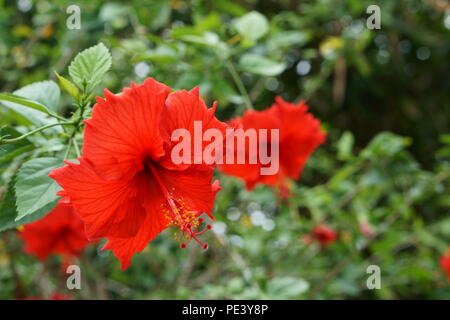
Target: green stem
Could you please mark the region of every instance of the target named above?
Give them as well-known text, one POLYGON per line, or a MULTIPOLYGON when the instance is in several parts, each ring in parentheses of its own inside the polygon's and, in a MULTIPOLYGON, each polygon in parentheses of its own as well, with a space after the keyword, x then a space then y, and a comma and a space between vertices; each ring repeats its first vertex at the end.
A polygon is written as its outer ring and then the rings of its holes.
POLYGON ((59 120, 64 122, 68 120, 67 119, 55 113, 49 112, 48 114, 52 117, 53 117, 59 120))
POLYGON ((78 130, 81 127, 85 110, 90 104, 88 100, 87 102, 86 99, 87 99, 85 94, 83 94, 83 95, 80 102, 78 103, 78 107, 80 111, 80 113, 79 117, 75 120, 74 127, 73 131, 70 137, 70 141, 74 147, 75 153, 76 151, 77 158, 81 157, 81 153, 75 137, 78 130))
POLYGON ((72 144, 73 144, 77 157, 77 158, 81 157, 81 153, 76 141, 74 137, 72 140, 71 138, 71 142, 73 140, 72 144))
POLYGON ((49 128, 61 125, 61 126, 66 125, 76 125, 72 122, 58 122, 60 123, 55 123, 49 124, 31 131, 23 135, 12 139, 8 139, 0 140, 0 145, 5 144, 9 144, 17 142, 22 140, 36 133, 40 132, 49 128))
POLYGON ((238 89, 244 100, 245 105, 248 110, 254 110, 254 108, 251 101, 248 93, 236 69, 231 61, 227 61, 226 64, 227 68, 231 75, 238 89))
POLYGON ((66 160, 69 155, 71 149, 72 141, 70 138, 68 144, 66 151, 65 150, 64 160, 66 160))

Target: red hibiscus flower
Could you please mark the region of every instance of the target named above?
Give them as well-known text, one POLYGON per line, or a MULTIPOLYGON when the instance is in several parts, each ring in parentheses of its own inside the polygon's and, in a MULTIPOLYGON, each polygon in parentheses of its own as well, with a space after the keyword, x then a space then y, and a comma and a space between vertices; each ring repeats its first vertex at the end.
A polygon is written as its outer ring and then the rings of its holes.
MULTIPOLYGON (((105 99, 97 97, 97 103, 93 109, 92 118, 85 121, 83 154, 78 164, 66 162, 67 166, 55 170, 49 174, 64 189, 61 193, 75 208, 85 223, 88 239, 106 237, 108 241, 103 249, 110 249, 121 262, 121 269, 125 269, 131 265, 131 258, 134 253, 142 251, 158 234, 168 227, 174 227, 180 230, 179 234, 185 241, 180 247, 185 247, 187 243, 193 239, 206 248, 196 237, 211 227, 209 225, 201 231, 202 220, 199 216, 204 212, 213 220, 212 211, 216 193, 220 188, 217 183, 211 184, 213 167, 202 161, 195 164, 177 164, 172 161, 171 153, 177 143, 170 140, 175 129, 185 129, 194 137, 195 126, 194 121, 201 122, 202 131, 212 128, 225 132, 227 125, 214 117, 215 105, 209 110, 200 97, 198 87, 188 92, 184 90, 170 93, 170 88, 152 79, 147 79, 143 85, 132 84, 131 88, 125 88, 122 94, 116 95, 105 89, 105 99)), ((203 143, 198 151, 193 149, 192 159, 201 155, 207 143, 203 143)))
POLYGON ((448 278, 449 284, 450 282, 450 248, 446 255, 445 254, 442 258, 441 256, 440 263, 441 267, 445 272, 448 278))
MULTIPOLYGON (((286 102, 280 97, 276 97, 275 103, 268 109, 261 111, 247 111, 242 118, 237 118, 232 121, 233 125, 242 127, 244 130, 251 129, 279 129, 279 141, 271 141, 271 137, 269 133, 266 141, 259 141, 259 143, 267 143, 269 151, 271 143, 279 143, 279 169, 277 173, 269 175, 261 175, 261 168, 270 166, 271 164, 261 164, 260 162, 255 164, 237 164, 236 160, 233 164, 226 163, 220 166, 222 172, 238 177, 244 180, 248 189, 252 190, 256 184, 260 183, 272 186, 279 187, 283 197, 287 196, 288 190, 287 178, 298 179, 307 160, 314 150, 318 146, 324 142, 326 134, 320 129, 320 121, 312 116, 308 111, 308 107, 303 101, 297 105, 286 102)), ((247 159, 255 155, 249 155, 249 147, 247 143, 244 150, 237 150, 235 154, 242 153, 247 153, 247 159)))
POLYGON ((324 247, 336 241, 337 236, 335 231, 329 227, 325 225, 319 225, 314 228, 312 233, 312 237, 319 242, 322 247, 324 247))
POLYGON ((50 254, 58 254, 63 255, 67 260, 74 256, 78 256, 83 249, 87 246, 89 242, 85 235, 84 228, 84 224, 76 214, 72 207, 63 204, 59 204, 53 210, 42 219, 32 223, 25 225, 23 230, 18 234, 25 244, 24 251, 35 256, 41 260, 46 260, 50 254))

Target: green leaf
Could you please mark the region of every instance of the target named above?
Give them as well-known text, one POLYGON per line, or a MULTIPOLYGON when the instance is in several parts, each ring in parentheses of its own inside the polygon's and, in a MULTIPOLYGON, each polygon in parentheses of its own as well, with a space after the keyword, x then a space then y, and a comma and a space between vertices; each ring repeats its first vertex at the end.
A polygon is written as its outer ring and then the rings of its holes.
MULTIPOLYGON (((17 142, 0 146, 0 173, 3 164, 10 162, 13 158, 23 153, 32 149, 33 145, 27 139, 23 139, 17 142)), ((6 137, 9 139, 17 137, 21 135, 18 131, 11 127, 4 127, 0 129, 0 137, 6 137)))
POLYGON ((71 81, 64 77, 60 75, 55 71, 55 75, 56 75, 59 81, 59 83, 62 89, 64 89, 71 97, 77 101, 79 101, 80 97, 80 91, 71 81))
POLYGON ((69 74, 73 81, 80 89, 84 89, 89 94, 96 86, 100 84, 104 76, 111 66, 112 60, 110 53, 103 43, 99 44, 87 49, 78 54, 69 66, 69 74))
POLYGON ((269 46, 274 49, 278 49, 287 48, 292 46, 297 45, 301 46, 307 43, 312 37, 312 32, 300 31, 283 31, 272 34, 268 42, 269 46))
POLYGON ((151 28, 151 30, 156 30, 163 27, 165 25, 170 21, 171 13, 172 12, 171 3, 166 1, 159 1, 159 3, 155 1, 153 2, 152 2, 150 6, 151 14, 151 19, 149 19, 149 23, 151 28))
POLYGON ((258 12, 253 11, 239 18, 234 22, 234 26, 239 34, 246 40, 254 42, 261 38, 268 32, 269 28, 269 24, 265 16, 258 12))
POLYGON ((338 155, 337 154, 338 159, 342 160, 346 160, 351 158, 352 157, 352 153, 354 142, 354 138, 353 134, 349 131, 347 131, 343 133, 341 137, 337 143, 337 147, 338 155))
POLYGON ((192 88, 200 84, 204 80, 204 76, 201 72, 193 70, 189 70, 189 72, 186 72, 181 75, 176 82, 175 86, 173 87, 177 89, 192 88))
MULTIPOLYGON (((23 139, 16 142, 0 146, 0 184, 5 183, 2 181, 9 181, 9 177, 11 177, 16 171, 17 166, 23 161, 22 159, 27 156, 26 153, 34 149, 34 145, 27 139, 23 139)), ((15 138, 21 135, 21 133, 11 127, 6 126, 1 128, 0 129, 0 138, 3 137, 7 139, 15 138)), ((0 200, 0 206, 1 204, 1 198, 0 200)))
POLYGON ((269 296, 269 299, 291 299, 298 298, 298 296, 306 292, 309 288, 309 284, 304 280, 299 278, 287 277, 280 278, 275 278, 270 280, 267 285, 267 292, 269 296))
POLYGON ((28 107, 48 114, 50 110, 57 111, 60 97, 60 91, 58 87, 55 82, 51 81, 42 81, 40 82, 36 82, 21 88, 15 91, 14 94, 6 93, 0 93, 1 99, 2 100, 20 104, 28 107))
POLYGON ((229 56, 229 49, 228 45, 224 42, 220 40, 220 38, 217 34, 213 32, 207 31, 201 36, 195 35, 183 35, 176 38, 188 42, 205 46, 209 47, 215 50, 219 56, 225 59, 229 56))
POLYGON ((37 102, 45 106, 49 110, 56 112, 58 111, 60 98, 60 90, 57 84, 53 81, 49 80, 50 81, 44 81, 36 82, 21 88, 13 93, 19 96, 24 97, 37 102))
POLYGON ((381 132, 376 136, 372 139, 365 149, 361 151, 361 157, 364 159, 369 159, 373 161, 378 158, 379 159, 383 158, 384 159, 390 158, 397 154, 403 150, 412 143, 411 138, 407 137, 403 137, 390 132, 381 132))
POLYGON ((32 214, 57 199, 56 192, 61 189, 55 181, 48 176, 49 172, 56 168, 64 165, 61 159, 51 158, 38 158, 26 162, 18 172, 15 187, 17 202, 16 201, 18 215, 16 220, 19 220, 26 216, 32 214))
POLYGON ((286 66, 284 63, 274 61, 265 57, 261 56, 257 54, 248 53, 243 55, 239 61, 239 65, 242 70, 252 73, 265 76, 275 76, 281 74, 285 70, 286 66))
POLYGON ((200 36, 206 31, 219 30, 222 23, 220 17, 216 12, 213 12, 208 15, 204 17, 198 16, 194 17, 195 21, 194 25, 185 26, 173 28, 171 32, 171 37, 176 38, 185 35, 196 35, 200 36))
POLYGON ((158 63, 172 63, 178 61, 180 57, 176 50, 168 46, 160 45, 156 49, 148 50, 146 52, 138 54, 133 58, 132 62, 150 61, 158 63))
POLYGON ((244 103, 242 98, 229 83, 220 76, 213 76, 210 80, 212 85, 214 95, 219 102, 219 106, 223 108, 223 101, 228 102, 228 101, 237 104, 244 103))
POLYGON ((22 219, 16 220, 17 215, 16 204, 16 199, 13 186, 15 182, 15 178, 13 178, 9 184, 8 189, 0 205, 0 232, 9 229, 17 227, 37 220, 41 218, 51 211, 58 204, 58 200, 49 203, 40 209, 31 214, 26 216, 22 219))
POLYGON ((240 16, 244 15, 247 11, 247 9, 234 1, 230 0, 215 0, 214 2, 214 6, 216 7, 218 11, 230 13, 232 15, 236 16, 240 16))
POLYGON ((13 94, 9 93, 0 93, 0 99, 5 107, 17 113, 32 123, 40 126, 52 123, 55 121, 47 116, 57 111, 58 109, 60 97, 60 90, 56 83, 52 81, 42 81, 40 82, 32 83, 13 92, 13 94))
MULTIPOLYGON (((49 110, 43 105, 35 101, 30 100, 30 99, 18 96, 13 94, 7 93, 0 93, 0 100, 14 103, 15 104, 19 104, 26 107, 45 113, 49 114, 49 110)), ((4 104, 7 106, 10 104, 4 104)))
POLYGON ((103 4, 99 13, 99 20, 104 23, 105 22, 110 22, 111 26, 118 29, 122 28, 127 25, 128 21, 127 20, 127 16, 130 12, 130 8, 125 4, 118 3, 112 2, 103 4))

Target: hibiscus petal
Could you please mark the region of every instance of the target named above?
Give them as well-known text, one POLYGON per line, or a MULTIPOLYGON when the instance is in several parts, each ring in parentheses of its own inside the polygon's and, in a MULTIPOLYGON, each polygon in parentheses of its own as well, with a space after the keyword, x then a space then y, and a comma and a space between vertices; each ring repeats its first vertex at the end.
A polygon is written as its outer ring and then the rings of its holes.
MULTIPOLYGON (((260 171, 262 166, 260 163, 252 164, 249 163, 249 153, 248 140, 243 148, 234 141, 234 150, 227 150, 227 152, 231 152, 234 154, 232 163, 229 163, 227 159, 224 164, 218 166, 223 173, 241 178, 245 181, 248 190, 252 190, 259 179, 261 179, 260 171), (242 164, 238 164, 238 154, 246 154, 245 159, 246 163, 242 164)), ((237 130, 241 129, 245 130, 248 128, 259 129, 258 126, 262 126, 263 129, 277 127, 277 119, 271 116, 267 116, 261 112, 245 112, 246 123, 245 121, 246 127, 244 127, 243 118, 237 117, 230 122, 230 126, 237 130)), ((229 139, 233 139, 233 135, 227 138, 229 139)), ((225 148, 227 142, 224 142, 225 148)))
POLYGON ((282 141, 282 148, 280 148, 280 158, 281 166, 288 176, 294 179, 298 179, 303 168, 310 156, 317 147, 325 141, 326 135, 320 127, 320 121, 312 116, 308 111, 308 106, 302 101, 297 105, 286 102, 280 97, 276 97, 276 104, 273 108, 277 111, 278 117, 283 124, 282 130, 280 130, 280 141, 282 141))
POLYGON ((83 151, 83 157, 91 161, 99 175, 105 179, 112 180, 132 176, 143 168, 143 159, 148 158, 156 160, 164 154, 163 143, 159 126, 162 111, 170 88, 150 78, 141 85, 132 84, 131 88, 126 88, 121 95, 114 95, 105 88, 105 99, 97 97, 97 103, 93 109, 92 118, 85 121, 86 126, 85 131, 83 151))
MULTIPOLYGON (((207 213, 213 220, 211 212, 216 194, 221 188, 218 179, 211 185, 212 170, 205 168, 201 169, 193 167, 184 171, 169 170, 156 166, 158 176, 164 184, 164 188, 170 191, 170 195, 178 204, 182 203, 189 206, 189 210, 207 213)), ((163 192, 156 178, 150 176, 148 188, 153 191, 149 193, 151 195, 144 204, 147 212, 147 217, 137 233, 134 237, 124 238, 109 238, 102 250, 107 249, 113 251, 114 255, 121 261, 121 269, 125 271, 131 264, 131 259, 134 254, 141 251, 161 232, 167 228, 168 221, 164 214, 162 207, 167 203, 167 199, 163 192)))
POLYGON ((80 164, 66 162, 66 166, 54 170, 48 175, 52 178, 64 189, 65 193, 70 199, 71 204, 85 223, 87 237, 91 239, 109 236, 112 237, 128 237, 133 236, 137 233, 145 218, 145 210, 141 204, 145 182, 141 173, 128 180, 116 180, 112 181, 106 180, 99 176, 89 161, 80 157, 80 164))
POLYGON ((142 251, 148 244, 151 241, 162 231, 167 227, 167 222, 163 215, 153 215, 149 214, 138 232, 134 237, 126 238, 108 238, 107 242, 101 250, 111 250, 121 263, 121 270, 127 269, 131 264, 131 259, 134 254, 142 251))
POLYGON ((163 167, 158 167, 157 170, 160 177, 165 186, 175 200, 185 203, 189 210, 196 211, 200 213, 206 213, 213 221, 212 211, 214 204, 215 196, 219 189, 218 190, 217 183, 213 188, 211 184, 213 174, 211 169, 206 166, 192 166, 184 171, 170 170, 163 167))
POLYGON ((216 103, 209 110, 200 96, 198 86, 190 91, 183 90, 174 92, 169 95, 166 102, 167 108, 164 110, 161 123, 161 132, 166 142, 166 155, 161 159, 160 164, 169 169, 184 170, 194 163, 194 158, 198 156, 202 164, 205 164, 203 157, 203 151, 211 142, 202 140, 204 132, 209 129, 216 129, 220 131, 222 135, 222 139, 212 142, 215 144, 222 145, 223 139, 225 135, 225 131, 228 126, 226 123, 220 121, 215 117, 216 103), (185 164, 177 165, 172 162, 170 150, 177 142, 171 142, 171 134, 178 129, 185 129, 189 132, 191 139, 191 159, 190 164, 185 164), (199 136, 199 144, 202 150, 195 150, 194 145, 195 134, 194 125, 195 120, 201 122, 202 129, 199 136))
POLYGON ((162 211, 162 207, 166 200, 156 180, 148 173, 145 178, 147 182, 144 188, 148 196, 144 200, 143 204, 147 213, 144 221, 136 235, 128 238, 108 238, 108 241, 102 249, 103 250, 107 249, 113 251, 114 255, 121 261, 121 269, 124 270, 128 268, 131 264, 131 259, 134 254, 143 250, 147 245, 151 241, 162 231, 167 228, 167 224, 168 222, 162 211))

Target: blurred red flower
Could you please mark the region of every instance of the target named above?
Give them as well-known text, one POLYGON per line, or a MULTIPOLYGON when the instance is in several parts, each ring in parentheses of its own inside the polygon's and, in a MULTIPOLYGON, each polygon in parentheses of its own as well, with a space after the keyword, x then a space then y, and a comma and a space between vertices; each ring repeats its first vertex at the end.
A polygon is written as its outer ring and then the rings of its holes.
POLYGON ((450 248, 446 255, 445 254, 442 258, 441 256, 440 263, 442 269, 443 269, 447 276, 447 277, 450 284, 450 248))
MULTIPOLYGON (((72 298, 68 296, 62 294, 58 292, 53 292, 48 300, 71 300, 72 298)), ((34 297, 28 297, 23 300, 43 300, 42 298, 34 297)))
POLYGON ((329 226, 323 225, 318 225, 313 229, 312 236, 313 238, 319 242, 322 247, 324 247, 336 241, 337 235, 335 231, 331 228, 329 226))
POLYGON ((68 296, 62 294, 58 292, 55 292, 51 295, 50 300, 71 300, 72 298, 68 296))
MULTIPOLYGON (((169 226, 179 228, 179 239, 186 241, 180 246, 185 247, 187 243, 193 239, 206 248, 196 237, 211 227, 200 231, 202 220, 199 215, 206 213, 213 220, 212 211, 216 193, 219 189, 218 183, 211 184, 213 167, 203 162, 199 164, 175 164, 171 158, 171 152, 176 143, 171 141, 171 134, 177 129, 186 129, 194 137, 194 121, 201 121, 203 133, 206 129, 214 128, 225 132, 227 125, 214 117, 215 105, 209 110, 200 97, 198 87, 190 91, 177 91, 169 94, 171 88, 152 79, 147 79, 143 85, 132 84, 131 88, 125 88, 122 94, 116 95, 105 89, 105 99, 98 97, 91 119, 85 121, 83 153, 79 164, 67 162, 67 166, 56 169, 49 176, 56 180, 64 190, 60 193, 74 206, 86 225, 86 232, 89 239, 105 237, 109 240, 103 249, 111 249, 121 262, 121 269, 125 269, 131 265, 131 258, 134 253, 142 251, 157 235, 169 226)), ((198 150, 191 155, 194 157, 204 150, 198 150)))
MULTIPOLYGON (((309 157, 317 147, 325 141, 326 134, 320 129, 320 121, 312 116, 308 111, 308 107, 304 101, 297 104, 292 104, 285 101, 280 97, 276 97, 275 102, 271 107, 262 111, 248 111, 244 113, 243 117, 232 120, 231 124, 236 127, 240 127, 245 130, 250 129, 279 129, 279 141, 271 141, 271 137, 269 133, 267 140, 269 147, 271 143, 279 143, 279 169, 278 173, 271 175, 261 175, 261 168, 266 167, 270 167, 270 164, 235 164, 227 164, 221 165, 220 168, 223 173, 239 177, 245 181, 247 189, 252 190, 256 184, 265 184, 274 187, 278 187, 280 192, 281 196, 285 197, 289 194, 288 178, 298 179, 309 157)), ((250 159, 248 142, 243 150, 235 150, 235 157, 239 153, 245 153, 250 159)))
POLYGON ((359 223, 360 232, 366 237, 373 237, 375 233, 372 226, 369 221, 363 220, 359 223))
POLYGON ((43 218, 35 222, 25 225, 23 230, 18 234, 25 244, 24 251, 35 256, 41 260, 46 260, 50 254, 58 254, 63 256, 66 260, 79 255, 83 249, 87 246, 89 242, 85 235, 83 222, 77 215, 72 207, 63 204, 59 204, 52 211, 43 218))

